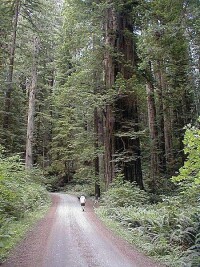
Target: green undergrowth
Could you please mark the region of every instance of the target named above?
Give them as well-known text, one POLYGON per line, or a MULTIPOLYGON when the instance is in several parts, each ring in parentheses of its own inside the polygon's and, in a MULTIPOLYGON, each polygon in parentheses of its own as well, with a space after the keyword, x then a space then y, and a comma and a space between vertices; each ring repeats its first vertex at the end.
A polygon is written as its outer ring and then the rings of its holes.
POLYGON ((39 169, 34 168, 28 171, 26 169, 19 155, 9 157, 4 155, 2 148, 0 150, 0 261, 4 260, 10 250, 23 235, 25 232, 46 210, 50 203, 50 198, 48 193, 44 186, 44 178, 39 169))
POLYGON ((11 219, 12 218, 6 220, 2 225, 1 223, 0 236, 0 263, 1 263, 6 260, 13 248, 24 238, 26 234, 34 225, 39 219, 43 218, 46 213, 48 210, 50 205, 50 201, 47 201, 47 203, 36 210, 31 212, 27 212, 25 216, 19 220, 11 219))
POLYGON ((153 204, 151 202, 152 196, 133 185, 128 182, 111 185, 110 189, 105 193, 101 200, 101 206, 96 211, 97 215, 112 229, 119 235, 135 246, 142 252, 158 261, 163 263, 168 266, 173 267, 200 267, 200 213, 200 209, 197 201, 181 196, 168 197, 160 196, 161 201, 153 204))

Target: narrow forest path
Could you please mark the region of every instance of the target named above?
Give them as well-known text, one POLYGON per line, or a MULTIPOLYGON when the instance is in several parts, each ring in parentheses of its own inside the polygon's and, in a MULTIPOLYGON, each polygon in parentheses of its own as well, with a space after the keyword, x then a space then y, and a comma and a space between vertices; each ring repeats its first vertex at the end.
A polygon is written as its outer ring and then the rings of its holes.
POLYGON ((11 256, 1 267, 156 267, 161 266, 139 252, 124 241, 116 236, 102 224, 93 211, 92 205, 89 201, 86 206, 86 211, 83 213, 76 197, 60 193, 52 194, 53 203, 47 215, 40 221, 36 225, 26 236, 24 240, 17 247, 11 256))

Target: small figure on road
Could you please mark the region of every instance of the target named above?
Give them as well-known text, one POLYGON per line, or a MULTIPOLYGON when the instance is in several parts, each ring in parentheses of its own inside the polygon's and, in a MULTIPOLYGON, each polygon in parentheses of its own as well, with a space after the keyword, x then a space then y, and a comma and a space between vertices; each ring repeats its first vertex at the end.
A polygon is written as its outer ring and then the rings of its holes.
POLYGON ((80 202, 82 209, 83 212, 85 209, 85 207, 86 199, 84 195, 83 194, 80 198, 80 202))

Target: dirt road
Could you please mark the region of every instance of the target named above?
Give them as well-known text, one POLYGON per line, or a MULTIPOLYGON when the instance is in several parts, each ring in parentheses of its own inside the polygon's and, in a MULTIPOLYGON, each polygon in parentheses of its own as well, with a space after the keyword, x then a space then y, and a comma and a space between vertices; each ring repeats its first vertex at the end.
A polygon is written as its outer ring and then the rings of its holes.
POLYGON ((140 253, 124 241, 114 236, 110 230, 106 229, 94 213, 91 203, 86 203, 86 208, 85 212, 82 211, 77 198, 73 196, 59 193, 52 194, 53 204, 47 216, 43 219, 28 233, 26 237, 16 249, 13 254, 1 267, 156 267, 160 266, 140 253))

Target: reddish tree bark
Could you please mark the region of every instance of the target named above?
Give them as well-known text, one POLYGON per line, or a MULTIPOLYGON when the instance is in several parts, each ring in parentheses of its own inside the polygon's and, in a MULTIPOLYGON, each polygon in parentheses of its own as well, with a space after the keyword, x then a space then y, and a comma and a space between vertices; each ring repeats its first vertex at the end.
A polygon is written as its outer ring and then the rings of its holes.
MULTIPOLYGON (((116 21, 116 14, 115 10, 113 6, 107 8, 105 16, 104 28, 105 32, 105 44, 106 48, 104 58, 105 87, 108 90, 113 87, 115 80, 115 65, 113 55, 115 49, 116 33, 117 28, 116 21)), ((114 176, 114 165, 112 156, 114 152, 114 119, 113 108, 112 104, 107 104, 104 110, 104 148, 105 146, 104 163, 106 189, 112 181, 114 176)))
POLYGON ((154 86, 152 82, 148 81, 147 80, 146 87, 147 96, 148 116, 149 125, 150 139, 150 149, 151 165, 150 169, 151 183, 152 189, 156 189, 157 180, 159 173, 159 159, 158 134, 156 118, 156 108, 155 103, 154 86))
POLYGON ((130 86, 128 81, 132 79, 136 75, 137 61, 137 57, 135 47, 133 32, 133 23, 131 18, 129 9, 124 9, 123 12, 119 13, 117 17, 117 22, 118 34, 116 44, 116 48, 118 55, 116 65, 116 73, 121 75, 125 82, 125 92, 119 92, 118 98, 115 102, 116 114, 116 119, 115 130, 121 132, 126 131, 125 137, 123 134, 120 138, 116 137, 116 150, 125 155, 125 158, 120 167, 124 175, 125 180, 135 182, 143 189, 142 169, 141 164, 140 145, 140 141, 139 136, 136 135, 139 130, 138 119, 138 106, 137 95, 130 86), (135 132, 135 137, 126 135, 129 132, 135 132))
MULTIPOLYGON (((105 109, 104 130, 105 162, 105 175, 106 185, 108 186, 113 179, 117 171, 120 170, 124 176, 125 179, 132 182, 135 181, 142 189, 143 187, 140 148, 140 141, 138 136, 137 138, 138 125, 137 95, 133 93, 132 89, 127 85, 124 92, 120 92, 112 104, 107 104, 105 109), (118 131, 124 131, 124 127, 128 120, 132 126, 131 131, 136 131, 136 137, 132 139, 132 136, 125 135, 119 137, 114 134, 118 131), (117 152, 124 154, 125 158, 120 161, 114 157, 117 152), (118 162, 118 167, 113 163, 116 161, 118 162)), ((133 23, 130 14, 129 8, 123 10, 123 12, 116 12, 114 5, 110 5, 106 12, 105 19, 105 43, 106 49, 104 61, 105 81, 106 90, 113 87, 118 74, 120 74, 125 81, 127 81, 132 78, 135 72, 136 64, 136 58, 135 45, 133 39, 133 23)))

